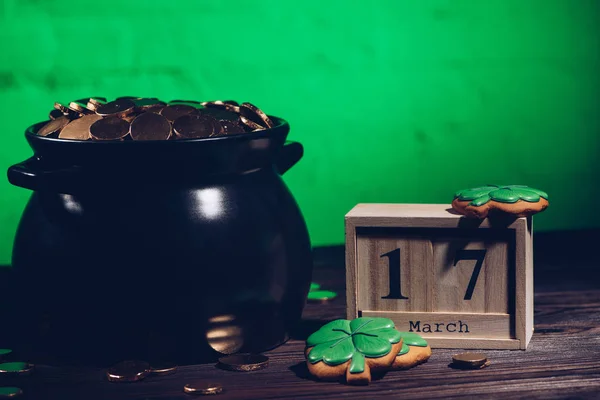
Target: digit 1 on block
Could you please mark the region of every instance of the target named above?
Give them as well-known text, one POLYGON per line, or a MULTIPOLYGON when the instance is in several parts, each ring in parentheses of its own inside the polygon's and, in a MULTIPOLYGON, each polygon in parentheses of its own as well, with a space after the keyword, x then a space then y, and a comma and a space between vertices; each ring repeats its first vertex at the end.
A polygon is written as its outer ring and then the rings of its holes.
POLYGON ((389 293, 387 296, 383 296, 382 299, 408 299, 408 297, 403 296, 401 292, 401 268, 400 251, 400 247, 394 250, 384 254, 379 257, 388 257, 389 278, 389 293))

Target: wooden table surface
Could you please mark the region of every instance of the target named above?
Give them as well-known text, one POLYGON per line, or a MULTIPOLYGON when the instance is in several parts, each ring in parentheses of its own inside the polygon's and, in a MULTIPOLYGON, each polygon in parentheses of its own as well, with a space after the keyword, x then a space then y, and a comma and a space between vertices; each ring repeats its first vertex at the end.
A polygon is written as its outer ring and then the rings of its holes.
POLYGON ((215 399, 320 399, 338 398, 351 399, 372 399, 382 397, 407 399, 496 398, 559 399, 600 398, 600 262, 594 247, 600 236, 596 230, 568 236, 570 244, 565 251, 566 236, 555 234, 542 235, 536 242, 535 333, 527 351, 485 351, 492 363, 490 367, 480 370, 469 371, 452 369, 449 364, 456 350, 435 349, 428 363, 406 371, 393 371, 366 387, 354 387, 332 382, 318 382, 309 377, 303 360, 304 338, 327 321, 345 316, 343 248, 317 250, 315 270, 313 280, 340 293, 340 297, 327 304, 307 304, 300 329, 289 342, 267 353, 271 365, 266 369, 247 373, 223 371, 210 364, 180 367, 175 375, 160 377, 150 377, 140 383, 107 383, 102 369, 61 368, 40 365, 33 376, 0 380, 3 386, 10 384, 21 387, 29 399, 154 399, 190 399, 195 397, 182 393, 183 385, 196 381, 218 381, 226 390, 215 399), (573 252, 570 246, 581 247, 573 252))

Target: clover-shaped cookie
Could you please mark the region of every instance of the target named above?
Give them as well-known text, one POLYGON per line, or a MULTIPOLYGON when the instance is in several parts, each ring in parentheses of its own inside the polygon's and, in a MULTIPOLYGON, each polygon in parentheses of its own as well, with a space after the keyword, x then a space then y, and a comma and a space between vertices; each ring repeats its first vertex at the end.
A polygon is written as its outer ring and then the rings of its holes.
POLYGON ((519 217, 529 216, 542 211, 548 207, 548 195, 543 191, 525 186, 519 185, 500 186, 494 185, 485 185, 487 186, 461 190, 455 193, 452 206, 456 211, 469 217, 483 218, 487 217, 489 212, 502 212, 519 217))
POLYGON ((353 384, 368 384, 371 380, 371 371, 390 367, 400 350, 402 345, 400 333, 396 330, 393 322, 386 318, 369 318, 363 317, 350 321, 341 319, 330 322, 308 337, 306 343, 307 347, 305 352, 309 372, 320 379, 338 379, 345 376, 348 383, 353 384))
POLYGON ((423 363, 427 361, 431 355, 431 349, 427 342, 422 337, 415 333, 407 332, 400 332, 402 339, 402 346, 400 351, 392 364, 392 368, 397 369, 407 369, 423 363))

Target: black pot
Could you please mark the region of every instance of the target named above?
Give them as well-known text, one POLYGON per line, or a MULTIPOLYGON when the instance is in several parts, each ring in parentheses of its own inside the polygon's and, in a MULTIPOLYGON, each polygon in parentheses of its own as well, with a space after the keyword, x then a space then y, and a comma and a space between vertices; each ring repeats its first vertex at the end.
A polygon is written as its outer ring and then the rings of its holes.
POLYGON ((34 191, 21 219, 13 249, 14 294, 11 309, 13 316, 11 344, 23 358, 59 363, 104 365, 126 359, 194 363, 212 360, 221 353, 266 351, 286 341, 291 328, 299 321, 310 283, 312 268, 310 243, 306 226, 298 206, 280 176, 303 156, 302 144, 285 140, 290 127, 283 119, 273 118, 277 125, 273 129, 241 135, 196 140, 164 141, 82 142, 41 137, 34 134, 41 124, 28 128, 25 136, 36 155, 8 169, 9 182, 34 191))

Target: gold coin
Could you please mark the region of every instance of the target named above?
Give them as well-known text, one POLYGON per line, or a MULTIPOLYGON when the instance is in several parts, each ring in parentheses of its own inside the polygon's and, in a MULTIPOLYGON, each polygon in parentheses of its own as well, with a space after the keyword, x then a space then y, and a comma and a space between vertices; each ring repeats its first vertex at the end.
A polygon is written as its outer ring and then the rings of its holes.
POLYGON ((119 140, 125 137, 129 133, 130 127, 130 123, 121 118, 113 117, 106 117, 98 120, 89 126, 89 133, 92 138, 98 140, 119 140))
POLYGON ((39 130, 37 133, 40 136, 47 136, 55 133, 59 131, 67 125, 71 121, 67 117, 61 114, 61 116, 49 122, 41 128, 39 130))
POLYGON ((0 364, 0 375, 8 374, 23 375, 27 375, 31 373, 34 369, 34 365, 24 362, 7 362, 0 364))
POLYGON ((61 111, 57 109, 52 109, 49 114, 49 118, 52 120, 56 119, 64 115, 61 111))
POLYGON ((269 128, 273 128, 274 124, 270 118, 260 109, 252 104, 247 102, 240 104, 240 113, 248 119, 261 125, 265 124, 264 125, 269 128))
POLYGON ((170 121, 173 122, 178 118, 185 115, 189 114, 196 110, 196 108, 192 106, 184 104, 172 104, 174 105, 169 105, 163 108, 160 113, 162 115, 170 121))
POLYGON ((88 109, 81 104, 80 104, 76 102, 70 102, 68 107, 73 111, 79 114, 84 114, 82 115, 94 113, 93 112, 93 111, 88 109))
POLYGON ((87 103, 87 108, 91 110, 96 111, 99 106, 106 103, 107 102, 97 98, 90 98, 87 103))
POLYGON ((74 112, 66 106, 60 103, 56 102, 54 104, 54 108, 58 110, 64 114, 62 115, 70 115, 74 114, 74 112))
POLYGON ((222 134, 225 135, 231 135, 245 133, 245 132, 244 128, 237 123, 233 121, 221 120, 220 123, 222 127, 222 134))
POLYGON ((207 382, 197 382, 193 383, 189 383, 184 386, 184 392, 189 394, 206 395, 214 395, 222 393, 223 389, 221 385, 217 383, 207 382))
POLYGON ((157 107, 163 107, 167 104, 161 101, 156 98, 141 98, 139 99, 134 99, 132 100, 138 110, 146 110, 151 109, 157 107))
POLYGON ((205 102, 201 103, 204 107, 220 109, 236 113, 240 113, 240 108, 238 104, 236 102, 232 101, 222 101, 219 100, 215 101, 205 102))
POLYGON ((97 106, 96 111, 97 114, 103 116, 115 116, 120 117, 125 116, 134 111, 135 105, 132 100, 123 98, 121 98, 116 100, 97 106))
POLYGON ((242 115, 240 117, 241 122, 252 130, 255 131, 265 130, 266 128, 258 124, 242 115))
POLYGON ((10 398, 14 398, 22 395, 24 393, 23 392, 20 388, 16 387, 0 387, 0 399, 10 398))
POLYGON ((177 365, 173 363, 168 362, 166 363, 158 363, 152 364, 151 369, 151 373, 154 375, 169 375, 174 374, 177 370, 178 366, 177 365))
POLYGON ((205 138, 215 134, 219 134, 221 131, 221 126, 218 120, 208 116, 195 114, 191 115, 185 115, 178 118, 173 124, 173 129, 178 137, 184 139, 205 138))
POLYGON ((107 379, 112 382, 134 382, 142 380, 150 374, 151 368, 148 362, 132 360, 123 361, 113 366, 106 371, 107 379))
POLYGON ((150 112, 142 113, 134 119, 131 124, 130 133, 133 140, 167 140, 171 136, 172 130, 171 123, 162 115, 150 112))
POLYGON ((469 368, 478 368, 484 365, 488 361, 486 355, 482 353, 472 353, 469 352, 465 353, 455 354, 452 358, 454 365, 458 367, 469 368))
POLYGON ((269 364, 269 357, 259 354, 237 354, 235 355, 231 355, 219 358, 218 362, 218 366, 224 369, 232 371, 247 372, 267 368, 269 364))
POLYGON ((90 138, 90 126, 103 117, 95 114, 90 114, 81 117, 72 121, 65 126, 60 132, 58 137, 61 139, 86 140, 90 138))

